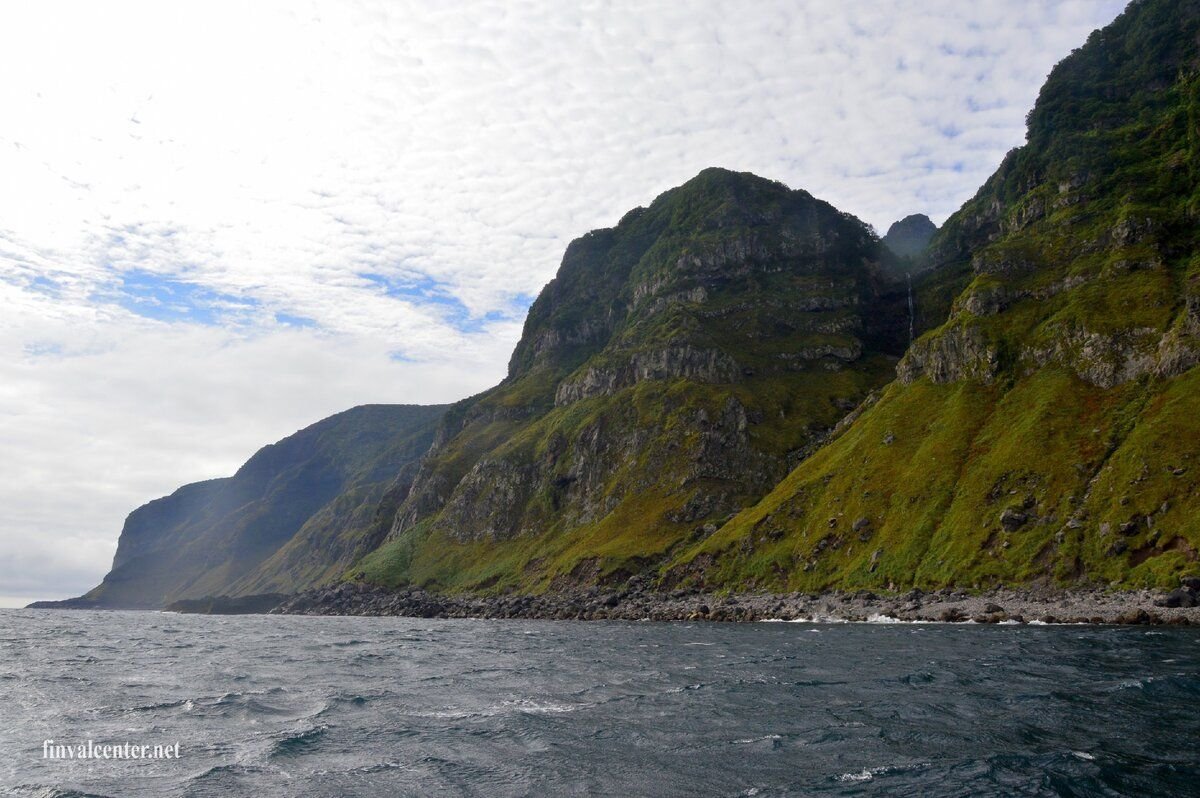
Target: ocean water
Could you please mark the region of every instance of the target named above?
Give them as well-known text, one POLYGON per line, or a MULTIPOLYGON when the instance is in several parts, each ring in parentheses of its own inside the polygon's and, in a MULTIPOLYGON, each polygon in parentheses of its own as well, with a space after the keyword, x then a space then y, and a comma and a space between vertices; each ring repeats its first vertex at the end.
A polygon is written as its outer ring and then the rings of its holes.
POLYGON ((486 796, 531 795, 687 796, 790 795, 1034 796, 1200 795, 1200 629, 763 623, 743 625, 242 616, 218 617, 74 611, 0 611, 0 793, 22 796, 486 796), (178 760, 64 760, 44 758, 46 739, 65 744, 180 744, 178 760))

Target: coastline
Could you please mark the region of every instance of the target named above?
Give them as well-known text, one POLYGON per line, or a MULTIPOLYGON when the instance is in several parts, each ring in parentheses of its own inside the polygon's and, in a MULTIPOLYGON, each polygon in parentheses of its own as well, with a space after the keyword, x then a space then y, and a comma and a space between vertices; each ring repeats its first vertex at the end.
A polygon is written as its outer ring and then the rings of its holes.
POLYGON ((928 592, 918 590, 886 595, 868 591, 803 594, 736 593, 720 594, 698 590, 654 591, 633 582, 619 589, 592 588, 570 593, 486 596, 437 594, 418 589, 391 590, 361 583, 344 583, 295 594, 270 611, 274 614, 507 619, 753 622, 759 621, 936 622, 1156 625, 1200 625, 1200 579, 1190 578, 1182 588, 1168 593, 1153 590, 1107 591, 1098 589, 1002 588, 970 593, 951 589, 928 592))

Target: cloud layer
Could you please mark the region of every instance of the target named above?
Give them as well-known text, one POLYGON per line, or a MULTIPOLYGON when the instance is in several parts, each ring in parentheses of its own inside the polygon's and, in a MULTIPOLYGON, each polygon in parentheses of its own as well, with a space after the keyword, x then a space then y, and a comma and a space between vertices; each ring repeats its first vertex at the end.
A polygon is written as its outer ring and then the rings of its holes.
POLYGON ((230 474, 254 449, 330 413, 365 401, 428 402, 461 398, 500 379, 529 301, 553 274, 566 243, 713 165, 752 171, 809 191, 881 228, 910 212, 925 212, 939 222, 972 194, 1023 135, 1023 120, 1048 69, 1122 8, 1109 0, 963 2, 700 2, 481 2, 25 4, 1 12, 0 168, 0 395, 0 603, 79 594, 107 570, 124 514, 186 481, 230 474))

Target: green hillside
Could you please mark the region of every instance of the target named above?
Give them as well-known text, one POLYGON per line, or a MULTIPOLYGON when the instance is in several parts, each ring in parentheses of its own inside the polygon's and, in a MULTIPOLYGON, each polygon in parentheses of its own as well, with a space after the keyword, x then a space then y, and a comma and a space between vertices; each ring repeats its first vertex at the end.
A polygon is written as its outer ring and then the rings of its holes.
POLYGON ((1140 1, 1055 68, 1029 117, 1028 144, 1010 154, 994 177, 938 233, 929 247, 941 270, 970 269, 969 284, 954 301, 948 320, 916 341, 898 367, 899 380, 834 441, 788 476, 766 499, 674 559, 667 579, 726 585, 808 589, 827 587, 981 585, 1035 581, 1174 586, 1180 573, 1194 569, 1200 542, 1200 414, 1200 255, 1196 247, 1200 230, 1200 3, 1140 1))

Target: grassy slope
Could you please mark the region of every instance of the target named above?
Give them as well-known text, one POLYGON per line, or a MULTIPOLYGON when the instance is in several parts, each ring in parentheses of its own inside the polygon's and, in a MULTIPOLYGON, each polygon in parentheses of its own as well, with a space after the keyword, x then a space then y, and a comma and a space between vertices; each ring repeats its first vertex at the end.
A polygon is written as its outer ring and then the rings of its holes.
POLYGON ((997 174, 944 226, 931 246, 935 263, 949 275, 975 264, 947 322, 917 341, 916 352, 962 330, 974 333, 997 355, 997 372, 982 381, 897 383, 845 433, 797 469, 760 503, 671 561, 669 577, 731 587, 788 588, 974 585, 1035 581, 1171 585, 1180 573, 1195 570, 1200 540, 1200 509, 1195 470, 1200 447, 1200 373, 1170 366, 1163 352, 1196 352, 1195 327, 1200 295, 1200 61, 1197 57, 1198 3, 1149 0, 1133 4, 1123 17, 1056 68, 1030 116, 1029 145, 1010 154, 997 174), (999 517, 1009 506, 1032 519, 1014 531, 1004 530, 999 517), (870 520, 866 529, 851 529, 860 517, 870 520))
MULTIPOLYGON (((696 444, 695 418, 700 409, 715 417, 732 395, 770 420, 751 429, 759 448, 781 454, 809 439, 813 430, 831 427, 845 413, 831 401, 838 396, 862 396, 886 380, 892 369, 892 361, 876 355, 852 369, 831 373, 819 382, 791 379, 765 379, 735 386, 709 386, 687 382, 655 381, 641 383, 611 396, 595 397, 553 410, 533 423, 510 431, 514 433, 488 453, 491 458, 537 463, 554 440, 576 440, 582 431, 597 426, 618 437, 640 430, 646 435, 637 455, 623 461, 608 477, 609 494, 614 498, 613 510, 594 520, 576 524, 557 511, 554 495, 536 495, 526 508, 525 525, 539 532, 506 540, 456 541, 433 517, 372 553, 357 568, 371 581, 392 585, 410 583, 450 590, 540 590, 572 572, 582 577, 640 570, 644 562, 658 560, 691 535, 699 524, 675 522, 669 516, 691 498, 723 485, 705 479, 679 481, 696 444)), ((739 497, 743 506, 756 500, 758 495, 744 493, 739 497)))
POLYGON ((671 563, 677 576, 695 579, 688 567, 713 561, 701 579, 710 585, 805 590, 829 588, 979 586, 1040 580, 1170 586, 1182 570, 1193 568, 1200 545, 1200 451, 1196 448, 1200 400, 1200 369, 1166 382, 1131 383, 1111 390, 1097 389, 1058 369, 1047 368, 1018 381, 1006 390, 969 381, 940 385, 925 381, 889 387, 879 402, 833 442, 791 474, 771 494, 671 563), (999 518, 1010 507, 1032 518, 1014 531, 1006 531, 999 518), (1134 521, 1136 528, 1122 535, 1121 524, 1134 521), (852 529, 862 517, 870 521, 863 530, 852 529))

